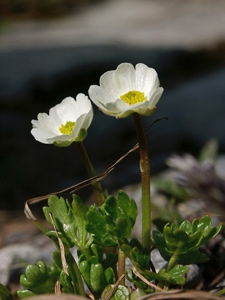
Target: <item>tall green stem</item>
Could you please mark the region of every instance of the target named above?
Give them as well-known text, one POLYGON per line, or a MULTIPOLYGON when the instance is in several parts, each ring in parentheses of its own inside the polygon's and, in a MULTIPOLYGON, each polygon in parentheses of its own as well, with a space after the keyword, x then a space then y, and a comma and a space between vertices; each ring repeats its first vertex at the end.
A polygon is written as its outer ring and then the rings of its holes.
POLYGON ((68 266, 68 270, 72 280, 74 289, 74 292, 79 295, 85 297, 86 294, 85 293, 84 287, 80 273, 76 262, 74 258, 70 252, 69 249, 65 249, 65 253, 66 259, 68 266))
POLYGON ((148 248, 146 249, 150 250, 150 243, 151 221, 151 207, 150 184, 150 163, 148 150, 147 141, 143 125, 142 120, 139 114, 135 113, 134 112, 133 116, 135 124, 137 136, 139 144, 140 162, 141 179, 142 185, 142 241, 143 247, 148 248))
MULTIPOLYGON (((119 278, 123 275, 125 274, 125 255, 123 251, 119 248, 118 253, 118 278, 119 278)), ((123 278, 120 283, 121 285, 125 285, 125 278, 123 278)))
MULTIPOLYGON (((81 156, 85 167, 89 176, 89 177, 93 177, 97 175, 97 174, 90 160, 85 147, 83 143, 81 142, 76 142, 77 145, 81 156)), ((101 182, 97 182, 92 184, 93 191, 96 199, 97 206, 101 206, 104 203, 105 199, 104 192, 100 183, 101 182)))

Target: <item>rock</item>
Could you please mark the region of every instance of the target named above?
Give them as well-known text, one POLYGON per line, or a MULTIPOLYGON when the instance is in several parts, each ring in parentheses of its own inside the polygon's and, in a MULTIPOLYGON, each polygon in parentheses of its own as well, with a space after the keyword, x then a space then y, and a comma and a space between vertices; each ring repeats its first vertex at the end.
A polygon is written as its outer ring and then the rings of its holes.
POLYGON ((14 245, 7 246, 0 249, 0 264, 1 268, 0 277, 0 281, 3 285, 7 285, 12 278, 17 282, 20 275, 28 263, 29 264, 35 263, 39 260, 43 260, 45 262, 51 262, 51 253, 42 248, 38 248, 34 246, 23 244, 12 244, 14 245))

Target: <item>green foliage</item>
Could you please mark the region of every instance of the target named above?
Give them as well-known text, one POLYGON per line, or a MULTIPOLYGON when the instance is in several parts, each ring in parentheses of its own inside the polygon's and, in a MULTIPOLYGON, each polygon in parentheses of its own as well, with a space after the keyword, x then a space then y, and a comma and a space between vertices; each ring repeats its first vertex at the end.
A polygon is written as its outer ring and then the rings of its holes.
MULTIPOLYGON (((81 249, 85 248, 88 238, 88 234, 86 230, 87 218, 87 214, 88 208, 84 204, 82 200, 77 195, 73 195, 73 199, 72 203, 56 196, 50 196, 48 200, 48 207, 43 207, 43 211, 46 219, 52 226, 52 220, 53 218, 54 224, 57 230, 58 235, 65 245, 70 248, 76 245, 81 249), (51 220, 50 215, 53 216, 51 220)), ((57 242, 57 236, 55 231, 49 231, 48 236, 52 238, 57 242)))
MULTIPOLYGON (((86 207, 81 199, 77 195, 73 195, 73 200, 71 203, 67 200, 54 196, 50 196, 48 200, 48 207, 44 207, 43 209, 46 220, 57 228, 57 234, 54 230, 47 233, 56 243, 58 245, 57 239, 60 238, 66 248, 76 245, 78 248, 79 256, 78 267, 82 276, 90 290, 95 293, 101 292, 107 284, 115 283, 115 275, 112 267, 114 267, 117 261, 117 256, 110 253, 103 259, 103 250, 102 245, 97 245, 92 237, 85 228, 88 228, 88 216, 91 209, 86 207)), ((131 202, 129 198, 123 193, 121 193, 118 200, 119 204, 117 205, 112 197, 108 197, 108 201, 102 207, 102 212, 112 213, 114 216, 118 216, 117 221, 121 223, 120 217, 125 214, 134 222, 132 206, 128 201, 131 202), (124 200, 128 207, 124 208, 124 203, 120 203, 124 200), (128 209, 125 212, 121 210, 128 209)), ((60 275, 60 283, 62 284, 64 292, 71 292, 71 283, 73 280, 66 274, 63 271, 60 275)), ((58 266, 62 263, 58 260, 58 266)))
POLYGON ((200 220, 196 219, 191 223, 186 220, 179 226, 176 224, 166 224, 162 233, 158 231, 153 231, 153 237, 156 244, 157 245, 162 256, 166 260, 170 262, 171 258, 175 259, 176 263, 185 264, 190 264, 201 263, 207 261, 206 255, 200 252, 199 249, 200 247, 218 234, 221 229, 222 225, 218 224, 215 228, 211 226, 211 218, 208 216, 203 216, 200 220))
MULTIPOLYGON (((25 271, 21 276, 20 283, 25 288, 18 291, 18 297, 24 298, 34 295, 54 292, 55 281, 59 281, 62 292, 85 295, 81 275, 89 290, 95 295, 109 292, 116 281, 115 267, 118 261, 118 254, 109 249, 105 252, 105 247, 112 246, 120 247, 126 257, 129 258, 136 270, 149 281, 153 280, 164 284, 183 285, 185 281, 185 276, 188 270, 186 264, 201 263, 207 261, 206 255, 200 252, 199 248, 220 232, 221 225, 212 228, 210 216, 204 216, 200 220, 196 219, 192 222, 184 221, 180 225, 176 223, 166 224, 162 232, 153 230, 153 238, 162 256, 168 263, 167 267, 162 269, 157 272, 149 271, 150 255, 149 251, 136 239, 129 240, 137 215, 137 207, 135 201, 121 190, 116 197, 108 196, 103 205, 98 208, 93 204, 89 209, 77 195, 73 195, 72 202, 56 196, 49 196, 48 205, 43 210, 46 219, 56 230, 45 231, 47 235, 55 242, 58 250, 53 253, 54 263, 48 267, 42 262, 32 265, 28 265, 25 271), (77 264, 69 249, 75 245, 78 247, 78 262, 77 264), (68 269, 64 270, 63 259, 68 269)), ((131 271, 126 278, 144 293, 149 292, 149 287, 131 271)), ((112 299, 127 299, 127 288, 121 285, 114 294, 112 299)))
POLYGON ((10 292, 7 287, 6 287, 0 283, 0 300, 9 300, 13 297, 12 296, 10 292))
MULTIPOLYGON (((130 292, 128 288, 122 285, 119 285, 116 290, 110 298, 110 300, 129 300, 129 296, 130 292)), ((102 299, 105 299, 109 294, 112 291, 113 287, 114 286, 110 285, 106 287, 102 294, 102 299)))
POLYGON ((147 269, 149 265, 150 258, 150 254, 147 249, 142 247, 141 243, 136 239, 132 239, 129 243, 125 244, 122 244, 121 247, 122 250, 125 254, 131 261, 134 266, 136 266, 140 267, 144 269, 147 269))
MULTIPOLYGON (((129 239, 137 214, 137 207, 135 201, 131 199, 124 192, 120 191, 117 197, 108 196, 103 205, 97 208, 94 204, 88 209, 77 195, 73 195, 72 202, 56 196, 50 196, 48 200, 48 206, 43 208, 46 219, 58 232, 48 230, 47 234, 56 243, 58 250, 53 253, 54 263, 48 267, 42 262, 32 265, 28 265, 20 280, 24 290, 18 290, 18 297, 23 298, 38 294, 50 293, 54 291, 55 282, 58 280, 64 293, 74 293, 83 295, 84 291, 82 285, 81 275, 89 290, 95 295, 111 290, 111 285, 116 283, 116 278, 114 270, 118 261, 118 255, 110 251, 104 252, 106 246, 119 246, 123 253, 142 276, 150 281, 154 280, 169 285, 183 285, 185 281, 185 276, 188 270, 186 264, 201 263, 207 261, 206 255, 200 252, 199 248, 220 232, 221 225, 212 228, 210 216, 204 216, 200 220, 196 219, 191 223, 186 220, 179 225, 174 223, 164 225, 163 232, 153 230, 153 238, 163 258, 168 262, 168 266, 156 272, 149 271, 150 253, 137 239, 129 239), (78 246, 78 265, 68 249, 74 245, 78 246), (64 269, 62 261, 62 253, 68 268, 68 274, 64 269), (58 238, 63 242, 63 251, 60 245, 58 238)), ((131 271, 126 278, 143 292, 148 292, 149 287, 131 271)), ((112 296, 116 299, 126 299, 127 288, 121 286, 112 296)))
MULTIPOLYGON (((110 266, 106 268, 104 266, 104 261, 99 262, 97 256, 92 256, 88 259, 85 259, 85 255, 81 255, 79 258, 78 264, 81 274, 87 285, 92 292, 97 293, 102 292, 106 285, 115 283, 116 280, 114 272, 112 267, 110 266)), ((118 260, 114 260, 113 262, 112 260, 112 266, 115 266, 116 261, 118 260)))
POLYGON ((163 281, 169 283, 169 284, 180 285, 184 285, 185 281, 185 276, 189 269, 188 268, 188 267, 180 265, 176 265, 175 267, 170 270, 166 272, 166 270, 164 269, 159 270, 159 271, 156 277, 159 281, 163 281))
POLYGON ((58 276, 59 276, 60 271, 54 263, 49 267, 47 267, 45 263, 41 261, 39 261, 35 264, 31 264, 26 267, 24 274, 21 275, 20 280, 20 284, 26 289, 24 290, 19 290, 17 293, 20 298, 26 298, 32 296, 32 295, 41 294, 53 293, 54 291, 54 286, 58 276))
POLYGON ((122 243, 124 239, 128 239, 130 237, 132 229, 135 223, 137 214, 137 206, 134 200, 129 198, 128 195, 121 191, 119 191, 117 200, 114 196, 109 196, 105 201, 105 202, 102 206, 98 208, 94 205, 90 207, 87 215, 88 221, 86 228, 88 232, 92 233, 94 238, 96 242, 104 246, 114 246, 118 245, 122 243))
POLYGON ((145 291, 141 289, 137 288, 138 289, 133 290, 130 295, 129 299, 132 300, 137 300, 146 295, 145 291))

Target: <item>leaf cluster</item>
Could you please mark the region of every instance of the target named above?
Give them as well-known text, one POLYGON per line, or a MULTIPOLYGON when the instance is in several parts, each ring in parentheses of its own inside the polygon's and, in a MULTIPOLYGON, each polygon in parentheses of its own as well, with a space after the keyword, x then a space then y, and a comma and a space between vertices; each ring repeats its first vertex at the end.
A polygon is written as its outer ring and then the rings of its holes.
POLYGON ((199 248, 206 243, 211 239, 217 235, 221 229, 222 225, 218 224, 216 227, 212 227, 212 222, 210 217, 206 215, 199 220, 195 218, 192 223, 187 220, 178 225, 174 223, 170 224, 166 224, 164 227, 163 232, 153 231, 153 238, 162 256, 166 261, 170 261, 172 257, 176 259, 176 263, 185 265, 206 262, 208 259, 204 253, 200 252, 199 248))
POLYGON ((21 275, 20 280, 21 285, 26 289, 20 290, 18 290, 17 293, 20 298, 26 298, 31 296, 40 294, 53 293, 54 289, 55 283, 60 274, 61 270, 55 263, 52 263, 48 268, 45 263, 41 261, 39 261, 35 264, 29 264, 26 268, 24 274, 21 275))
POLYGON ((87 214, 88 222, 86 228, 88 232, 93 234, 93 238, 94 238, 96 242, 103 246, 115 246, 120 245, 123 241, 127 239, 131 236, 131 232, 136 220, 137 214, 137 207, 136 203, 134 199, 130 199, 127 194, 122 191, 119 191, 117 197, 110 196, 106 199, 104 204, 99 208, 95 205, 91 206, 87 214))
MULTIPOLYGON (((56 282, 59 282, 61 289, 64 293, 73 293, 81 295, 85 295, 82 279, 86 284, 89 290, 98 298, 102 292, 109 293, 117 279, 115 270, 118 259, 118 254, 112 251, 119 247, 137 270, 146 280, 166 284, 181 285, 185 284, 185 276, 188 270, 187 264, 200 263, 207 261, 207 256, 198 249, 212 238, 217 235, 221 228, 220 224, 213 228, 210 216, 205 216, 199 220, 195 218, 194 222, 185 221, 178 225, 174 223, 165 225, 162 232, 153 230, 153 239, 162 256, 169 264, 157 272, 149 269, 150 259, 150 254, 137 239, 130 239, 131 233, 137 217, 137 206, 134 200, 121 190, 116 197, 109 195, 102 206, 93 205, 88 208, 78 196, 74 194, 71 202, 61 197, 49 196, 48 205, 42 209, 47 221, 53 226, 54 230, 46 230, 47 236, 51 238, 57 246, 57 250, 53 254, 53 263, 48 267, 42 262, 27 266, 26 270, 21 276, 20 282, 24 289, 18 291, 18 296, 22 298, 38 294, 53 293, 56 282), (78 248, 78 260, 77 263, 69 250, 74 246, 78 248)), ((127 279, 143 292, 151 292, 148 286, 131 270, 127 275, 127 279)), ((128 293, 127 287, 119 286, 113 297, 120 300, 120 295, 128 293)))

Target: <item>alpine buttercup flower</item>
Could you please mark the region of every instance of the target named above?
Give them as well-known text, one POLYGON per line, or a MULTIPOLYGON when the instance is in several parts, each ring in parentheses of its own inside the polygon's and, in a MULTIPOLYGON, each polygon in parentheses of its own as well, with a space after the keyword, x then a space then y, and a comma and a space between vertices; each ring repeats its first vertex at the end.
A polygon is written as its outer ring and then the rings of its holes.
POLYGON ((113 71, 109 71, 103 74, 100 78, 100 86, 96 85, 89 86, 89 95, 91 99, 99 108, 103 112, 108 115, 120 118, 126 117, 135 112, 141 115, 150 116, 156 108, 156 105, 160 98, 163 92, 163 88, 159 86, 159 81, 158 76, 155 70, 141 63, 137 64, 135 67, 129 63, 122 63, 113 71))
POLYGON ((73 142, 79 142, 84 140, 87 134, 87 130, 91 123, 93 118, 93 108, 91 102, 86 95, 80 93, 77 95, 76 100, 74 98, 70 97, 65 98, 61 103, 50 109, 49 114, 43 113, 39 113, 37 119, 39 120, 32 120, 31 122, 33 126, 31 133, 37 141, 46 144, 53 144, 57 146, 69 146, 73 142))

